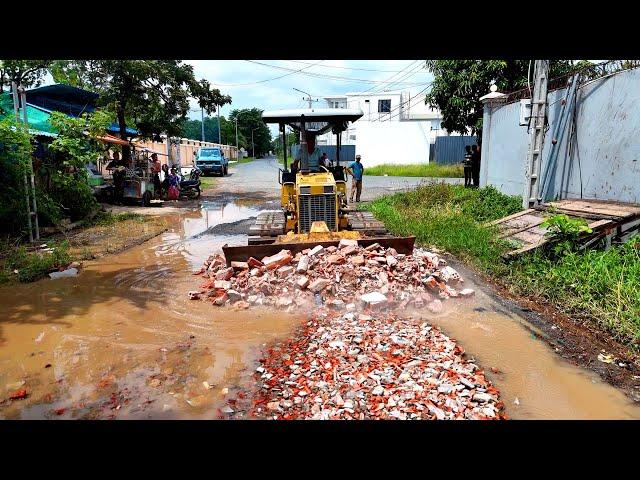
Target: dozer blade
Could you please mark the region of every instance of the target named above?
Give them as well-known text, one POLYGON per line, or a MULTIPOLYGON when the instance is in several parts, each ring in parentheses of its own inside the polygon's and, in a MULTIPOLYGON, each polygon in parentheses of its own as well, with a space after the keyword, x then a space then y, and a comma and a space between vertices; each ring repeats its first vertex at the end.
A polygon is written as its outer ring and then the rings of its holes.
MULTIPOLYGON (((311 249, 317 245, 321 245, 325 248, 331 246, 338 246, 340 240, 330 240, 328 241, 314 241, 295 243, 275 243, 259 245, 237 246, 229 246, 225 244, 222 248, 228 267, 232 261, 238 261, 243 262, 252 257, 260 260, 265 257, 274 255, 278 253, 283 249, 290 250, 294 255, 306 249, 311 249)), ((394 248, 399 254, 412 254, 416 236, 405 237, 379 236, 377 237, 367 237, 358 239, 358 245, 365 247, 377 243, 386 248, 394 248)))

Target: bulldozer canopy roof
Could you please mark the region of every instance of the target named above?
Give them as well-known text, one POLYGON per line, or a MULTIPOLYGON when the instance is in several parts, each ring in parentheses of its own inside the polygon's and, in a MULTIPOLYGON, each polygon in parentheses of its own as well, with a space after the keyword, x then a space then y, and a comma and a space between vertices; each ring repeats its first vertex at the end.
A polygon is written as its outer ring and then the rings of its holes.
POLYGON ((345 130, 348 122, 354 122, 363 116, 362 110, 358 109, 328 109, 291 109, 266 111, 261 115, 265 123, 271 123, 286 124, 299 131, 301 129, 303 119, 305 124, 305 130, 321 134, 331 129, 335 132, 345 130))

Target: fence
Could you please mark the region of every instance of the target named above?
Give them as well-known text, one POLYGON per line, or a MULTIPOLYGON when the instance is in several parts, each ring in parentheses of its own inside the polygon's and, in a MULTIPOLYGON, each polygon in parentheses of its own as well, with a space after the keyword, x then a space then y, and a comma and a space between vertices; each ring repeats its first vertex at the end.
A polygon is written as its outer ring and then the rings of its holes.
MULTIPOLYGON (((640 69, 635 68, 607 73, 599 78, 574 78, 577 89, 564 88, 550 92, 548 96, 548 122, 541 159, 541 173, 540 182, 544 201, 567 198, 580 198, 610 200, 638 203, 640 199, 640 137, 637 132, 640 121, 640 69)), ((506 194, 524 195, 525 168, 529 139, 526 125, 520 126, 520 102, 504 104, 505 98, 485 104, 483 124, 481 174, 481 185, 493 185, 506 194)))
POLYGON ((477 138, 474 136, 441 136, 435 138, 434 153, 434 162, 440 164, 454 164, 462 162, 464 160, 465 150, 465 146, 469 145, 473 145, 477 143, 477 138))
POLYGON ((237 159, 237 151, 235 146, 225 145, 209 142, 204 142, 184 138, 180 139, 172 139, 170 150, 168 151, 166 140, 162 142, 147 141, 141 142, 134 142, 142 148, 147 148, 161 155, 169 156, 168 161, 171 164, 178 163, 178 157, 182 165, 190 165, 198 149, 202 147, 214 147, 221 148, 224 153, 225 157, 233 160, 237 159))

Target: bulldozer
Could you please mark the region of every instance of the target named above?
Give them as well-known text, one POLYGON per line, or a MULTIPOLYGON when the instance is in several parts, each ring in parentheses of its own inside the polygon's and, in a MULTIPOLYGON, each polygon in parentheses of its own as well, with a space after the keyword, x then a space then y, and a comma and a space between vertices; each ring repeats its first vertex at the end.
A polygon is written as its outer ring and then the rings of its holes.
POLYGON ((260 212, 255 221, 250 227, 247 246, 224 246, 223 250, 228 265, 232 261, 246 261, 250 256, 258 259, 278 253, 282 249, 290 250, 294 254, 320 245, 324 247, 337 246, 342 239, 354 239, 364 247, 377 243, 386 248, 394 248, 398 253, 411 254, 416 237, 397 237, 390 235, 383 223, 377 220, 370 212, 360 211, 347 201, 347 173, 345 167, 340 164, 341 136, 351 122, 355 122, 364 115, 361 109, 296 109, 264 111, 262 116, 264 123, 278 123, 284 154, 283 167, 278 169, 278 181, 281 186, 280 209, 260 212), (318 160, 318 150, 315 146, 315 138, 330 131, 336 136, 336 160, 333 166, 322 165, 318 160), (299 167, 295 170, 288 165, 286 130, 287 126, 300 134, 300 146, 298 158, 299 167))

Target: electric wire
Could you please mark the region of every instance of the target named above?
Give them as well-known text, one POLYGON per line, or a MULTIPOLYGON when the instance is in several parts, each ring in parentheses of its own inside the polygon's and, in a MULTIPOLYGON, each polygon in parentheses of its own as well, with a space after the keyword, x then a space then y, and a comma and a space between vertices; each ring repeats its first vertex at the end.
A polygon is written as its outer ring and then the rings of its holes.
MULTIPOLYGON (((326 64, 322 66, 325 68, 343 69, 348 70, 361 71, 365 71, 383 73, 401 73, 403 70, 390 70, 370 69, 350 67, 337 66, 333 65, 326 65, 326 64)), ((299 61, 293 60, 285 60, 290 62, 304 64, 309 64, 310 62, 299 61)))
MULTIPOLYGON (((353 83, 366 83, 373 84, 375 86, 388 84, 388 81, 382 81, 366 79, 347 77, 311 72, 301 72, 305 69, 295 70, 293 72, 312 77, 328 79, 339 81, 347 81, 353 83)), ((257 64, 284 71, 293 71, 289 68, 280 66, 257 61, 251 60, 244 60, 247 62, 257 64)), ((411 85, 415 86, 424 85, 425 82, 401 82, 407 85, 411 85)), ((310 68, 310 66, 305 68, 310 68)))
POLYGON ((227 87, 244 86, 253 85, 257 84, 264 83, 280 79, 294 74, 303 72, 305 70, 318 65, 324 61, 324 59, 316 63, 302 68, 298 70, 294 70, 288 69, 291 73, 286 74, 276 77, 253 82, 230 84, 215 83, 215 86, 223 86, 227 87))

